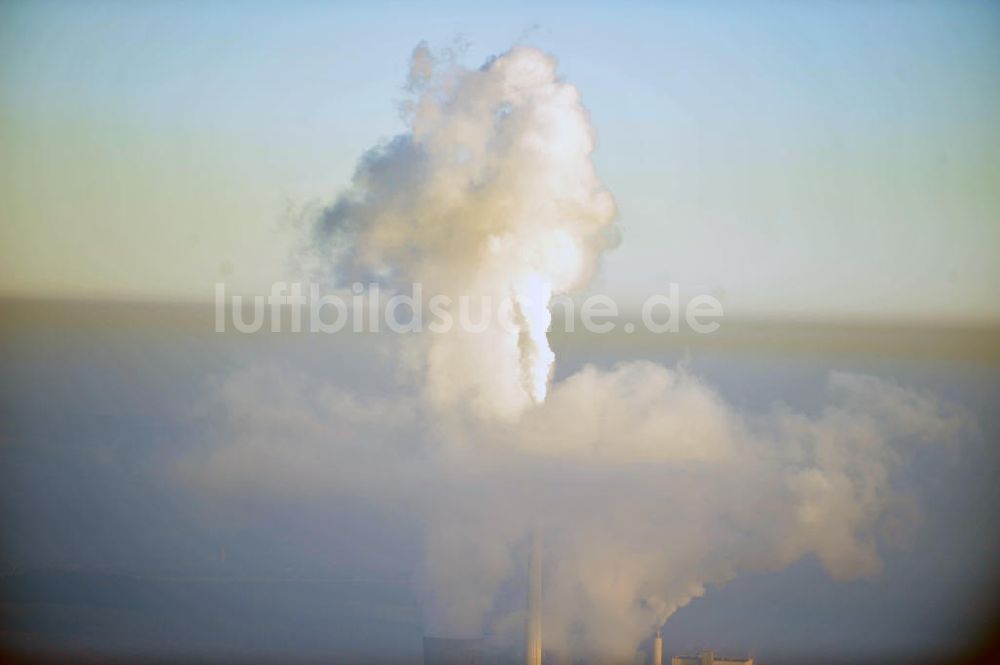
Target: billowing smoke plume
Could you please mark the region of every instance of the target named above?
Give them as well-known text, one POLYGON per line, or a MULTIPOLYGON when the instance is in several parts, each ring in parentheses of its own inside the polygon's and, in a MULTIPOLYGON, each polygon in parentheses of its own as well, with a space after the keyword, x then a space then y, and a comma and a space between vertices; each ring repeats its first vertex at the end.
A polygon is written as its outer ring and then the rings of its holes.
POLYGON ((687 370, 638 361, 605 370, 590 366, 550 387, 553 354, 546 341, 549 297, 586 284, 605 245, 615 206, 590 163, 595 138, 577 90, 557 77, 555 60, 533 48, 517 48, 474 70, 436 60, 423 45, 413 54, 409 78, 408 132, 364 156, 351 188, 323 213, 315 227, 315 248, 346 279, 374 279, 393 287, 419 280, 428 294, 488 296, 511 301, 515 328, 494 325, 481 332, 426 333, 419 338, 420 379, 397 396, 362 397, 343 387, 254 371, 234 375, 217 387, 215 399, 225 417, 214 459, 197 466, 201 477, 232 486, 251 482, 281 491, 350 495, 407 515, 425 528, 426 560, 419 586, 430 631, 517 642, 524 626, 521 603, 505 603, 505 589, 523 579, 528 533, 537 527, 545 534, 544 644, 557 652, 627 656, 681 605, 744 571, 775 570, 813 553, 836 578, 878 572, 880 535, 902 501, 891 479, 910 446, 949 440, 965 419, 932 398, 871 377, 836 373, 829 378, 827 407, 810 414, 777 407, 764 413, 744 413, 687 370))
POLYGON ((404 107, 410 131, 369 152, 358 167, 352 189, 325 212, 315 230, 320 249, 345 279, 375 279, 392 287, 420 283, 425 293, 449 298, 441 306, 453 315, 454 331, 428 336, 425 356, 427 397, 442 410, 470 404, 477 415, 513 418, 530 405, 544 401, 554 359, 545 336, 551 319, 548 307, 550 299, 588 281, 616 210, 611 195, 599 180, 591 160, 595 138, 577 88, 558 79, 555 59, 533 48, 518 48, 474 70, 435 60, 424 44, 413 52, 407 88, 415 95, 404 107), (480 321, 485 303, 509 305, 510 326, 495 325, 473 333, 458 323, 480 321))
POLYGON ((606 372, 590 367, 555 385, 545 404, 529 411, 518 423, 455 427, 441 434, 441 414, 421 409, 419 398, 362 397, 305 377, 256 370, 231 376, 217 388, 212 404, 225 417, 214 459, 198 461, 198 474, 216 484, 335 500, 364 498, 425 528, 425 570, 418 584, 430 633, 465 636, 485 634, 513 646, 522 639, 525 568, 529 532, 536 526, 545 533, 544 616, 544 648, 566 653, 627 656, 678 608, 742 572, 778 570, 808 554, 816 555, 835 578, 850 578, 876 573, 881 565, 877 549, 892 537, 894 523, 911 515, 903 494, 892 486, 892 475, 913 447, 954 440, 966 416, 927 396, 870 376, 836 373, 829 378, 824 409, 807 415, 779 407, 764 413, 742 413, 691 373, 647 363, 626 363, 606 372), (473 445, 449 447, 442 436, 468 437, 473 445), (504 606, 504 590, 512 584, 523 590, 504 606))

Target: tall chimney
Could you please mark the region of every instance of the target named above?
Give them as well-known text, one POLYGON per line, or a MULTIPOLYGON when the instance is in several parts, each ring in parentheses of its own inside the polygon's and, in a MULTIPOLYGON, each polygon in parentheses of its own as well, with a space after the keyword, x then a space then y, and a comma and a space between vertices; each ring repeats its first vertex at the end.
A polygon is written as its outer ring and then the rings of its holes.
POLYGON ((536 528, 532 533, 531 556, 529 570, 528 610, 526 622, 525 665, 541 665, 542 658, 541 623, 541 608, 542 600, 541 577, 541 540, 539 532, 536 528))
POLYGON ((661 632, 658 628, 653 642, 652 653, 652 665, 662 665, 662 639, 661 632))

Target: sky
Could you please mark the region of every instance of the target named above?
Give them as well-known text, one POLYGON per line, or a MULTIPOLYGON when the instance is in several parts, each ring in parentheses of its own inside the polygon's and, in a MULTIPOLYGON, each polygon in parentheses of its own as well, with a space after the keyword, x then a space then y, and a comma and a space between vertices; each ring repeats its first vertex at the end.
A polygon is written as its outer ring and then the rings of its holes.
POLYGON ((478 7, 440 2, 416 8, 404 3, 207 4, 35 3, 5 2, 0 8, 0 292, 14 296, 209 301, 217 280, 240 292, 264 294, 272 281, 289 278, 296 220, 316 201, 329 202, 348 185, 358 159, 370 146, 405 130, 398 112, 409 54, 424 39, 436 50, 466 46, 461 60, 472 67, 520 42, 535 45, 557 57, 560 72, 580 90, 599 139, 594 164, 618 204, 622 245, 607 255, 592 288, 631 304, 678 282, 684 295, 713 293, 732 314, 977 323, 1000 320, 1000 131, 995 120, 1000 114, 1000 12, 989 3, 572 3, 504 3, 478 7))

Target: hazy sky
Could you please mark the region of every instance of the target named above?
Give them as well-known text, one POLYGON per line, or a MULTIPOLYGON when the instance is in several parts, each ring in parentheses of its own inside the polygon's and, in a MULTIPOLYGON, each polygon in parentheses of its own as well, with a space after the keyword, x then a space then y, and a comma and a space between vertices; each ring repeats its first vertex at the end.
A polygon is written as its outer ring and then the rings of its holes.
POLYGON ((996 609, 998 398, 996 329, 735 322, 718 335, 547 335, 549 297, 600 273, 589 287, 633 304, 676 281, 686 297, 709 291, 736 314, 1000 323, 1000 9, 972 3, 758 4, 410 6, 405 4, 0 3, 0 515, 2 572, 56 596, 21 595, 25 645, 58 635, 71 648, 125 646, 167 656, 179 645, 215 644, 335 657, 330 642, 296 638, 335 629, 334 646, 359 641, 386 658, 378 622, 402 616, 415 659, 422 635, 481 636, 514 654, 522 641, 524 547, 533 531, 545 539, 544 636, 551 653, 628 659, 665 622, 671 652, 706 647, 761 657, 844 653, 879 659, 950 652, 969 644, 996 609), (295 278, 290 254, 310 240, 305 259, 338 257, 341 277, 377 276, 389 290, 421 281, 430 293, 509 298, 515 325, 459 326, 434 335, 217 333, 208 305, 47 301, 39 297, 209 301, 221 279, 237 292, 266 292, 272 281, 295 278), (89 577, 126 572, 191 590, 184 605, 152 591, 134 643, 131 624, 106 619, 99 590, 62 615, 67 568, 89 577), (336 614, 312 593, 334 579, 389 581, 406 594, 366 603, 340 593, 336 614), (187 584, 221 577, 294 583, 282 605, 187 584), (621 247, 602 255, 614 213, 617 199, 621 247), (415 96, 406 124, 398 111, 407 94, 415 96), (276 629, 255 602, 284 617, 276 629))
POLYGON ((0 289, 14 294, 209 299, 214 281, 227 280, 235 290, 261 291, 273 280, 287 277, 291 213, 318 197, 329 200, 347 184, 357 159, 371 144, 404 130, 397 112, 408 56, 421 39, 444 49, 460 34, 470 43, 463 60, 471 66, 521 40, 556 54, 567 80, 579 87, 600 137, 595 163, 619 204, 623 243, 607 259, 595 288, 633 301, 678 281, 684 293, 714 292, 732 312, 998 320, 1000 310, 1000 10, 987 3, 671 4, 551 4, 508 2, 487 7, 441 2, 417 8, 401 3, 371 5, 6 2, 0 9, 0 289))

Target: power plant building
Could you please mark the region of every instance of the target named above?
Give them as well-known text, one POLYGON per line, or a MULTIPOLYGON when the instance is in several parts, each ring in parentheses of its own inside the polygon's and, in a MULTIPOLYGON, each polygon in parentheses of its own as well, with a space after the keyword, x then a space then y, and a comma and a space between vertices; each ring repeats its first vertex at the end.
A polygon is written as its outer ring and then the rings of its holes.
POLYGON ((703 650, 697 655, 683 655, 672 657, 671 665, 754 665, 753 659, 729 658, 716 657, 713 650, 703 650))
POLYGON ((423 638, 424 665, 482 665, 483 640, 479 638, 456 638, 428 637, 423 638))

